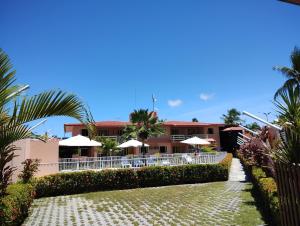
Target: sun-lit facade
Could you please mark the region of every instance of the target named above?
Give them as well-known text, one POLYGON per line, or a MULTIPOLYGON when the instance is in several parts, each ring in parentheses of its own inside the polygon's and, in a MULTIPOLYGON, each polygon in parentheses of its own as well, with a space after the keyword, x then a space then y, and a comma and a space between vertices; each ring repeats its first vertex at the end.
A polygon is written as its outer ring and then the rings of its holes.
MULTIPOLYGON (((224 128, 224 124, 220 123, 189 122, 187 121, 167 121, 162 124, 165 129, 165 133, 158 137, 153 137, 149 139, 145 142, 150 145, 148 152, 149 154, 160 153, 178 153, 187 152, 191 148, 189 145, 180 143, 180 141, 184 140, 190 137, 195 136, 208 140, 218 150, 221 148, 220 135, 220 131, 224 128)), ((97 130, 97 135, 117 140, 119 142, 123 141, 121 139, 125 126, 130 124, 130 122, 118 121, 101 121, 95 123, 97 130)), ((87 131, 84 125, 75 123, 77 124, 65 124, 64 127, 65 132, 69 133, 73 136, 80 134, 86 136, 88 135, 87 131)), ((132 150, 127 150, 127 154, 139 154, 139 149, 134 149, 132 150)), ((94 153, 87 153, 88 156, 94 156, 94 153)))

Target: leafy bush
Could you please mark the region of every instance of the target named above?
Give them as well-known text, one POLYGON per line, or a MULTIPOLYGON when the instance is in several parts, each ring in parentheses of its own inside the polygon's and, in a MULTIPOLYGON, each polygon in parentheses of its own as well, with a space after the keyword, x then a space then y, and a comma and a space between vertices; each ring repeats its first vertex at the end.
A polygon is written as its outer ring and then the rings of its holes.
POLYGON ((230 168, 232 161, 233 156, 232 153, 228 153, 225 157, 219 164, 223 166, 222 168, 226 170, 227 174, 224 173, 223 176, 224 174, 224 180, 228 180, 229 176, 230 168))
POLYGON ((273 224, 279 224, 280 220, 279 219, 279 202, 276 183, 273 177, 267 177, 266 173, 261 167, 253 166, 250 161, 247 161, 239 152, 238 156, 243 164, 247 174, 249 175, 252 180, 255 189, 258 193, 259 199, 263 205, 264 208, 267 213, 271 216, 272 216, 273 224))
POLYGON ((5 196, 0 199, 0 225, 20 225, 27 216, 28 214, 28 210, 34 198, 35 194, 34 186, 30 184, 24 184, 18 183, 20 184, 13 184, 9 186, 8 187, 7 191, 8 195, 5 196))
POLYGON ((209 147, 205 146, 207 147, 202 147, 201 150, 201 152, 209 153, 214 154, 217 152, 211 147, 209 147))
POLYGON ((23 168, 23 169, 18 177, 22 180, 23 183, 28 183, 36 172, 38 171, 38 165, 40 161, 41 160, 35 159, 26 159, 26 160, 22 162, 23 168))
POLYGON ((253 167, 252 170, 252 177, 255 188, 259 191, 260 197, 265 209, 267 210, 272 217, 272 219, 275 219, 275 222, 279 222, 279 200, 278 196, 276 183, 273 177, 266 177, 265 173, 262 169, 257 167, 253 167))
POLYGON ((142 187, 159 186, 179 184, 190 183, 196 183, 218 181, 223 181, 228 179, 228 172, 232 157, 229 153, 224 160, 218 164, 193 164, 178 166, 161 166, 145 167, 137 169, 123 169, 94 171, 86 171, 70 173, 61 173, 42 177, 36 180, 36 187, 37 197, 53 196, 105 190, 122 189, 126 189, 142 187))

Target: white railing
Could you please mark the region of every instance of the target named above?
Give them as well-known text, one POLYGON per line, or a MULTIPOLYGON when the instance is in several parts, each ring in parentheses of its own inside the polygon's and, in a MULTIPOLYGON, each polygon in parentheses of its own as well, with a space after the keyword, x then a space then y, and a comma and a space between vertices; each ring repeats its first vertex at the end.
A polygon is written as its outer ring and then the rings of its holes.
POLYGON ((214 135, 212 134, 198 134, 186 135, 181 134, 177 135, 172 135, 170 136, 172 141, 181 141, 195 136, 203 139, 206 139, 210 137, 210 135, 214 135))
POLYGON ((107 138, 114 140, 118 142, 121 140, 121 136, 113 135, 115 136, 102 136, 100 137, 107 138))
POLYGON ((39 164, 39 167, 46 167, 50 166, 58 165, 59 171, 64 172, 70 171, 91 170, 97 170, 117 168, 135 168, 149 166, 172 166, 190 164, 215 164, 219 162, 226 156, 226 152, 219 152, 216 154, 199 154, 201 155, 187 154, 188 153, 182 154, 179 153, 175 154, 163 154, 159 156, 150 156, 146 157, 138 156, 110 156, 106 157, 84 158, 62 159, 57 163, 43 163, 39 164))

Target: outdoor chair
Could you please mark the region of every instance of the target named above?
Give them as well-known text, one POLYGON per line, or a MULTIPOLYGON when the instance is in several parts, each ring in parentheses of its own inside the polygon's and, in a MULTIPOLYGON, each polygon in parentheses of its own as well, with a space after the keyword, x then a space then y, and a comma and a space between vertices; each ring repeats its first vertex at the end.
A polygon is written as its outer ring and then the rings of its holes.
POLYGON ((185 163, 190 164, 194 163, 194 161, 191 156, 187 155, 188 154, 184 154, 182 155, 182 159, 183 159, 185 163))
POLYGON ((170 166, 171 164, 169 160, 167 159, 163 160, 161 162, 162 167, 163 166, 170 166))
POLYGON ((121 160, 121 164, 122 168, 130 168, 131 167, 131 163, 130 165, 129 161, 127 157, 122 157, 121 160))
POLYGON ((144 166, 144 164, 142 160, 138 159, 134 159, 133 162, 133 167, 140 167, 144 166))
POLYGON ((147 159, 147 166, 155 166, 156 164, 154 158, 150 157, 147 159))

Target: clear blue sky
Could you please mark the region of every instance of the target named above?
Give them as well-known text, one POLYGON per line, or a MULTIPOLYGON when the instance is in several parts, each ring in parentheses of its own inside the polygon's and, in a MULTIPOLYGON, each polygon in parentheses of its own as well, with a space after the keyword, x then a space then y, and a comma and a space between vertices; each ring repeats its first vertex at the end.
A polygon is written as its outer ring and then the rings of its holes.
MULTIPOLYGON (((27 1, 1 0, 0 24, 1 28, 0 45, 10 56, 17 72, 18 83, 30 84, 31 88, 27 93, 31 95, 50 89, 60 89, 76 93, 89 105, 96 120, 127 120, 129 112, 136 108, 152 108, 151 97, 153 92, 157 99, 156 106, 161 118, 171 120, 190 120, 194 117, 201 121, 220 122, 220 116, 228 109, 234 107, 240 110, 246 110, 262 116, 262 112, 274 112, 272 97, 275 91, 284 81, 283 77, 271 68, 276 65, 290 65, 289 54, 295 45, 300 45, 300 7, 272 0, 226 1, 157 1, 123 0, 99 1, 27 1)), ((75 121, 68 118, 54 118, 39 128, 36 132, 44 132, 50 129, 52 134, 63 135, 63 123, 75 121)))

